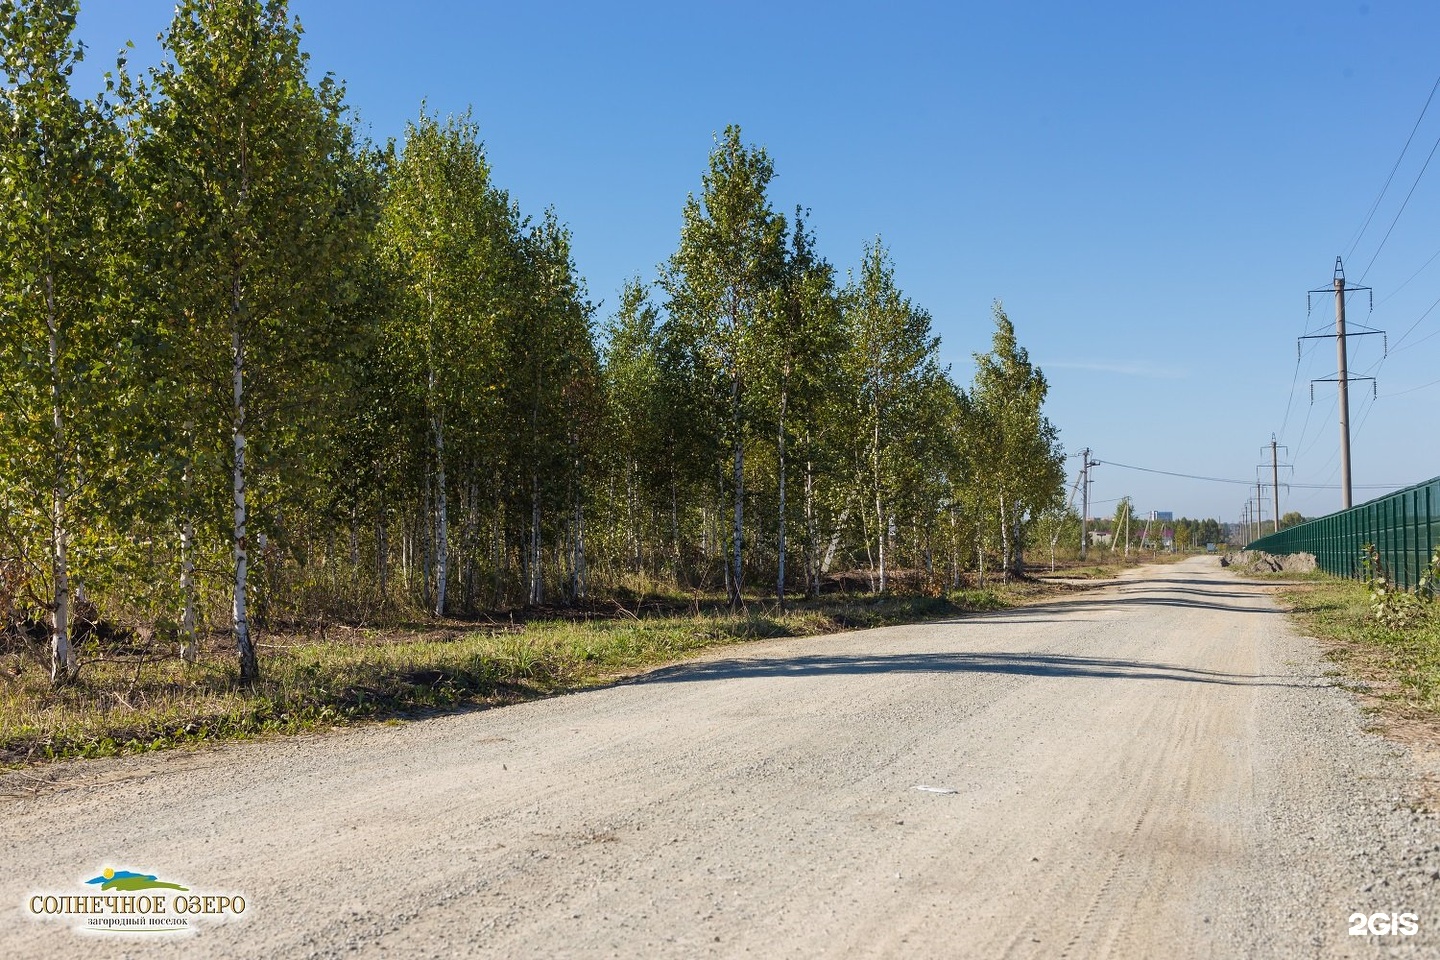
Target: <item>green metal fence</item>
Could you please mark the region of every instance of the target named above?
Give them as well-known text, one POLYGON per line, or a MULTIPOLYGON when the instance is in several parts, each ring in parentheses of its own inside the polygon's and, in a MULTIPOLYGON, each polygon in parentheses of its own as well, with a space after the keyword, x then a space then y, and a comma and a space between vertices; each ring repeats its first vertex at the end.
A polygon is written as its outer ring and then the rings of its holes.
POLYGON ((1285 529, 1252 542, 1246 548, 1278 555, 1296 553, 1312 553, 1322 569, 1335 575, 1357 578, 1361 575, 1362 547, 1372 543, 1377 549, 1386 572, 1402 587, 1412 588, 1427 568, 1436 546, 1440 546, 1440 476, 1358 506, 1285 529))

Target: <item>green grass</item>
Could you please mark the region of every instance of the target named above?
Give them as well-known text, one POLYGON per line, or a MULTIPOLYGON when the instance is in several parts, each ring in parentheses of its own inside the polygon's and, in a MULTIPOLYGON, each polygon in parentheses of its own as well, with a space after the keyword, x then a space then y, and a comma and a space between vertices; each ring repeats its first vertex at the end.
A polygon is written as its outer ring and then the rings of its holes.
POLYGON ((1008 606, 1037 588, 959 591, 943 598, 909 597, 847 598, 799 604, 784 613, 758 606, 745 613, 711 612, 635 616, 620 609, 606 619, 553 619, 482 629, 330 630, 321 636, 261 638, 262 681, 253 688, 236 687, 234 659, 222 637, 191 665, 163 651, 88 649, 77 683, 57 690, 49 685, 43 646, 9 650, 0 657, 0 766, 17 766, 70 757, 101 757, 217 740, 301 732, 366 721, 414 718, 438 711, 501 705, 605 683, 627 673, 680 660, 706 648, 729 643, 809 635, 919 621, 1008 606))
POLYGON ((1235 572, 1251 579, 1275 581, 1284 583, 1291 582, 1304 582, 1327 583, 1336 581, 1334 575, 1318 569, 1310 571, 1263 571, 1253 572, 1237 570, 1235 572))
POLYGON ((1411 623, 1399 628, 1378 623, 1372 613, 1370 593, 1363 583, 1324 576, 1313 583, 1282 592, 1281 597, 1290 604, 1301 625, 1314 636, 1331 643, 1327 654, 1346 668, 1347 673, 1369 681, 1377 681, 1378 695, 1410 713, 1417 712, 1432 719, 1440 719, 1440 607, 1425 604, 1411 623))

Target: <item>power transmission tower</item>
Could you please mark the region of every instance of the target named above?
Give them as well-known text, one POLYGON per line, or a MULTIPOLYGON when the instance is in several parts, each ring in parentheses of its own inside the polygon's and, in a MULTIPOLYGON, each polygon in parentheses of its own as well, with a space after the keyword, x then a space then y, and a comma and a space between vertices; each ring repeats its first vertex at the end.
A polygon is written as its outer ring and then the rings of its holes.
MULTIPOLYGON (((1278 460, 1278 449, 1286 449, 1288 454, 1288 447, 1278 444, 1276 436, 1272 433, 1272 441, 1261 449, 1270 451, 1270 460, 1269 467, 1271 472, 1274 518, 1274 532, 1279 532, 1280 512, 1280 486, 1278 478, 1279 467, 1291 468, 1289 464, 1281 464, 1278 460)), ((1266 465, 1257 465, 1257 471, 1264 469, 1266 465)))
MULTIPOLYGON (((1341 257, 1337 257, 1333 282, 1336 310, 1336 334, 1318 334, 1302 336, 1299 340, 1335 338, 1337 345, 1337 358, 1338 370, 1336 378, 1320 378, 1311 381, 1311 400, 1313 404, 1314 382, 1336 382, 1338 390, 1342 508, 1347 509, 1352 506, 1351 464, 1348 383, 1352 381, 1370 380, 1375 391, 1375 377, 1349 377, 1347 339, 1354 336, 1381 335, 1385 342, 1385 352, 1388 353, 1388 338, 1384 331, 1369 328, 1359 331, 1346 331, 1345 297, 1347 292, 1370 291, 1370 308, 1373 313, 1373 289, 1362 286, 1347 286, 1341 257)), ((1307 317, 1309 312, 1312 294, 1333 292, 1331 287, 1307 291, 1307 317)), ((1297 357, 1301 347, 1297 341, 1297 357)))

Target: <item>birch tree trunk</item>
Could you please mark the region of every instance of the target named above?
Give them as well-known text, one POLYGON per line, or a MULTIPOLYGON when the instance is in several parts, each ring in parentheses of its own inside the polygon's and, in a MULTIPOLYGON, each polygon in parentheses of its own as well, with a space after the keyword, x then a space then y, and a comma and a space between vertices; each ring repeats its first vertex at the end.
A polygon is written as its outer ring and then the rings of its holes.
POLYGON ((245 360, 244 343, 239 325, 242 306, 240 277, 237 272, 232 282, 232 356, 233 418, 232 422, 234 523, 233 542, 234 576, 234 591, 232 613, 232 628, 240 664, 240 679, 242 683, 253 683, 259 680, 258 658, 250 634, 247 604, 248 572, 247 514, 245 464, 246 437, 245 432, 244 365, 245 360))
POLYGON ((887 558, 886 543, 888 531, 882 500, 882 484, 880 464, 880 411, 877 403, 874 414, 871 457, 872 463, 872 475, 874 484, 877 527, 879 574, 879 583, 878 592, 885 593, 888 585, 887 578, 887 558))
POLYGON ((435 613, 438 618, 446 615, 446 599, 448 575, 448 500, 446 484, 444 438, 444 418, 438 407, 435 371, 432 364, 429 376, 429 389, 432 405, 432 422, 436 468, 436 515, 435 566, 436 572, 435 613))
POLYGON ((672 468, 671 483, 671 490, 672 494, 670 515, 672 547, 675 567, 675 575, 677 582, 685 583, 678 523, 678 484, 672 468))
POLYGON ((777 547, 777 600, 780 611, 784 613, 786 572, 786 472, 785 419, 788 396, 787 390, 782 386, 780 399, 779 424, 777 440, 779 493, 777 547))
POLYGON ((52 649, 51 680, 53 685, 62 686, 73 680, 78 670, 78 659, 70 640, 70 593, 68 555, 67 491, 65 463, 65 423, 61 400, 59 324, 55 300, 53 275, 47 270, 45 276, 48 346, 51 387, 53 441, 52 534, 52 571, 54 582, 54 605, 51 644, 52 649))
POLYGON ((744 445, 741 430, 740 387, 739 380, 736 376, 732 381, 732 401, 734 406, 733 427, 735 431, 734 452, 734 517, 732 571, 729 586, 731 608, 739 607, 742 602, 742 557, 743 541, 744 467, 744 445))
POLYGON ((806 547, 807 563, 807 595, 817 599, 820 594, 820 566, 818 535, 816 524, 813 485, 813 460, 807 458, 806 465, 805 488, 806 547))
POLYGON ((542 563, 541 514, 540 494, 538 473, 532 472, 532 509, 529 551, 529 604, 540 605, 544 600, 542 563))
POLYGON ((448 571, 448 498, 444 460, 444 434, 443 421, 437 415, 435 423, 436 485, 435 495, 436 500, 435 577, 435 613, 438 618, 446 615, 447 601, 448 571))
POLYGON ((1008 581, 1011 570, 1011 534, 1006 499, 1002 494, 998 499, 999 511, 999 524, 1002 542, 1002 576, 1008 581))
POLYGON ((185 427, 187 440, 186 461, 183 470, 183 493, 185 504, 181 528, 181 561, 180 584, 183 606, 181 622, 181 637, 180 656, 184 662, 193 663, 197 658, 194 574, 194 532, 192 516, 193 460, 194 421, 187 421, 185 427))
POLYGON ((831 535, 820 569, 820 574, 827 574, 832 567, 835 555, 843 535, 844 528, 852 509, 852 504, 847 503, 836 522, 831 535))
POLYGON ((383 604, 388 598, 388 552, 387 527, 384 517, 382 504, 381 513, 377 519, 375 528, 377 581, 380 599, 383 604))
POLYGON ((1023 523, 1020 506, 1016 504, 1012 506, 1012 573, 1017 578, 1023 578, 1024 572, 1023 523))

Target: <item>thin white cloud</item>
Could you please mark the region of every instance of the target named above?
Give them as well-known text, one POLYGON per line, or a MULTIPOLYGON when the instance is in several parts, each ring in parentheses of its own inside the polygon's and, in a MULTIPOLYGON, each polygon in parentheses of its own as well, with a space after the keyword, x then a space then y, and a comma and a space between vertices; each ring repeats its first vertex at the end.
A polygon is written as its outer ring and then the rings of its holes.
POLYGON ((1161 365, 1146 361, 1115 362, 1097 361, 1050 361, 1037 364, 1042 370, 1055 369, 1065 369, 1103 373, 1151 379, 1184 379, 1187 375, 1186 371, 1179 368, 1161 365))

